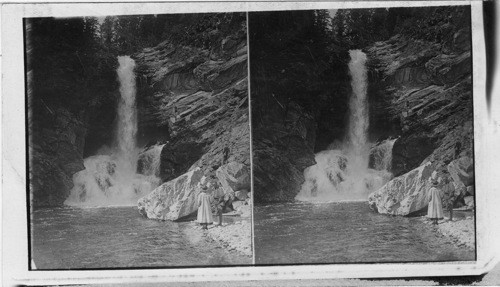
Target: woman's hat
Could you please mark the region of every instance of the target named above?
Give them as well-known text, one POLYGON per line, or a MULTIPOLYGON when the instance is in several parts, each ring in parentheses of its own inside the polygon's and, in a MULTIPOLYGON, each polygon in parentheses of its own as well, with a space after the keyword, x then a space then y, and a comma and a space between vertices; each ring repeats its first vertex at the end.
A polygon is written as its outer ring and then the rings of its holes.
POLYGON ((431 182, 434 184, 438 184, 438 173, 435 171, 434 171, 431 176, 431 182))

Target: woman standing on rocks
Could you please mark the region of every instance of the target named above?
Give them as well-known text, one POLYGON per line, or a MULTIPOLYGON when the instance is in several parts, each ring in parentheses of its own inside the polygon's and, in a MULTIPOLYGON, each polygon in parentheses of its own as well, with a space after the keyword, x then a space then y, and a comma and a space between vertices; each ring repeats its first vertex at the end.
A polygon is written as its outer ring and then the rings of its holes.
POLYGON ((440 191, 437 187, 438 185, 438 179, 437 172, 433 172, 431 176, 431 180, 432 186, 429 191, 429 199, 428 212, 427 217, 431 219, 432 220, 434 225, 438 225, 438 220, 443 218, 443 212, 441 196, 440 191))
POLYGON ((208 224, 212 224, 213 222, 212 212, 211 207, 211 202, 213 201, 212 196, 207 193, 207 188, 208 187, 204 186, 201 191, 201 192, 198 196, 197 200, 198 206, 197 220, 200 225, 202 225, 202 229, 208 229, 208 224))

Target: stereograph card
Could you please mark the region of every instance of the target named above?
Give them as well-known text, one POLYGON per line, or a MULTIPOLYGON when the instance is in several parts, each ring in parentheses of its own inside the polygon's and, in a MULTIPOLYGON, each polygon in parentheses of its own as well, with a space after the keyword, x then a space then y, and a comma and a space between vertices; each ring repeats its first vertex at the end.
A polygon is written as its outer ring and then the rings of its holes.
POLYGON ((142 2, 10 4, 2 5, 3 87, 3 138, 2 249, 4 285, 51 285, 357 278, 398 278, 478 275, 488 273, 498 261, 497 186, 498 133, 496 123, 494 60, 485 52, 493 34, 485 33, 482 1, 342 1, 334 2, 142 2))

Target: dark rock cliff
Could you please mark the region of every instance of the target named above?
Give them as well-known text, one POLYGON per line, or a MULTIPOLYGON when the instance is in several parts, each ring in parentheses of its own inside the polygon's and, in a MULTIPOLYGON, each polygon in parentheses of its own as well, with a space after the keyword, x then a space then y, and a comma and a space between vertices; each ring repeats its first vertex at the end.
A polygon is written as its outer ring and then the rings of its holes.
POLYGON ((379 42, 368 49, 369 56, 371 60, 371 67, 379 74, 383 89, 381 95, 390 106, 386 118, 400 123, 399 132, 400 139, 396 141, 393 152, 393 172, 396 176, 405 173, 427 161, 441 161, 447 164, 462 153, 470 155, 472 151, 472 90, 471 57, 470 47, 464 47, 461 40, 467 31, 457 31, 455 35, 453 45, 445 52, 439 44, 420 40, 409 39, 398 35, 385 42, 379 42))
POLYGON ((102 113, 102 103, 114 102, 113 90, 116 85, 113 70, 106 65, 111 58, 108 54, 91 55, 89 51, 91 49, 85 39, 82 19, 33 18, 25 21, 27 98, 28 111, 27 116, 29 141, 28 146, 30 193, 33 207, 61 206, 66 199, 73 185, 72 174, 84 169, 83 160, 87 149, 98 149, 87 142, 89 130, 108 137, 113 121, 113 113, 107 112, 102 113), (102 115, 111 115, 111 119, 103 120, 102 115))
POLYGON ((254 164, 253 169, 254 183, 255 189, 259 191, 254 194, 257 202, 289 201, 294 199, 304 181, 303 170, 309 166, 315 164, 314 153, 315 134, 317 127, 313 117, 302 109, 300 106, 291 104, 287 113, 283 115, 281 112, 273 113, 269 113, 265 118, 265 126, 253 131, 253 137, 258 140, 253 140, 253 158, 254 164), (272 119, 268 117, 279 117, 279 119, 272 119))
POLYGON ((168 142, 162 150, 161 175, 163 181, 171 180, 195 167, 202 167, 205 172, 213 172, 226 161, 236 161, 249 165, 249 133, 247 67, 247 52, 245 27, 241 26, 237 31, 224 37, 219 36, 220 41, 211 50, 181 45, 175 45, 166 41, 155 47, 146 49, 134 55, 138 67, 136 71, 139 84, 138 94, 139 128, 143 140, 149 142, 168 142), (228 150, 224 156, 224 148, 228 150))
POLYGON ((370 66, 378 76, 379 85, 383 88, 379 95, 390 107, 386 115, 387 120, 399 123, 398 134, 399 138, 394 145, 392 168, 395 178, 382 188, 370 196, 369 200, 371 207, 379 212, 400 215, 411 215, 424 209, 428 202, 426 193, 430 186, 430 177, 435 171, 441 179, 440 187, 443 191, 445 200, 443 205, 450 208, 462 205, 465 197, 473 193, 473 179, 465 183, 451 172, 455 170, 456 162, 469 161, 469 166, 462 171, 469 179, 473 177, 471 166, 473 151, 473 115, 471 41, 469 28, 451 32, 450 41, 434 42, 397 35, 386 41, 376 43, 367 49, 371 61, 370 66))
POLYGON ((304 169, 315 164, 314 153, 327 147, 335 139, 342 139, 344 130, 342 124, 346 119, 347 94, 350 89, 347 71, 347 50, 328 44, 328 31, 323 29, 322 21, 328 19, 319 17, 322 11, 303 11, 263 12, 249 14, 250 36, 252 127, 253 176, 255 194, 254 199, 256 203, 262 203, 286 201, 293 201, 305 179, 303 173, 304 169))
MULTIPOLYGON (((203 186, 209 187, 209 192, 213 194, 223 191, 227 198, 233 200, 237 191, 230 188, 224 175, 234 180, 235 176, 220 171, 236 165, 235 174, 243 173, 244 184, 236 185, 243 190, 250 191, 250 131, 248 94, 246 26, 244 20, 234 24, 229 32, 222 33, 216 29, 210 32, 210 48, 176 44, 165 41, 155 47, 146 49, 134 55, 138 66, 136 70, 140 85, 138 93, 139 101, 139 131, 150 144, 156 141, 165 143, 161 153, 160 175, 164 184, 139 201, 139 211, 150 218, 166 220, 177 220, 189 215, 197 210, 196 197, 203 186), (189 182, 189 186, 185 186, 185 182, 189 182)), ((248 201, 243 197, 242 202, 248 207, 248 201)))

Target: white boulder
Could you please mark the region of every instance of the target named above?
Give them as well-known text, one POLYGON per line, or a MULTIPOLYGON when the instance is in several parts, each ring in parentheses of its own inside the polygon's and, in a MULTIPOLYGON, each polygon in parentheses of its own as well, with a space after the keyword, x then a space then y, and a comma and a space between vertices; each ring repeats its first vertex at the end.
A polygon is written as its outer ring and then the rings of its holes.
POLYGON ((189 215, 197 211, 197 197, 201 190, 205 178, 200 168, 196 168, 168 182, 164 183, 147 195, 139 199, 138 204, 138 209, 141 214, 151 219, 166 220, 170 220, 174 221, 189 215))
POLYGON ((371 194, 370 195, 368 200, 371 208, 379 213, 383 214, 398 215, 405 216, 422 210, 428 206, 428 196, 427 194, 431 184, 429 179, 435 167, 432 163, 429 162, 409 172, 393 179, 387 183, 381 188, 371 194))

